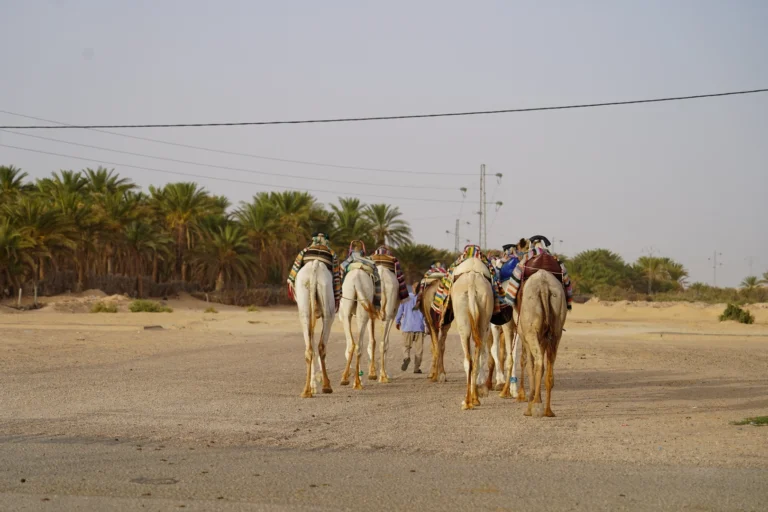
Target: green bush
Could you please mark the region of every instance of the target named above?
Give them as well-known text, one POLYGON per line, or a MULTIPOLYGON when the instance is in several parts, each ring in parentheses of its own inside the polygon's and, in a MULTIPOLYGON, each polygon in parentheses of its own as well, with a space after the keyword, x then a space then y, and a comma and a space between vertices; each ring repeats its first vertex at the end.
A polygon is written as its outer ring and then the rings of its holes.
POLYGON ((208 313, 218 313, 218 311, 213 307, 209 307, 203 312, 208 313))
POLYGON ((173 312, 172 308, 163 305, 155 301, 139 299, 140 300, 135 300, 130 304, 129 309, 132 312, 148 312, 152 313, 169 312, 173 312))
POLYGON ((118 310, 116 304, 107 304, 103 302, 98 302, 93 305, 91 309, 91 313, 117 313, 118 310))
POLYGON ((728 304, 727 308, 719 318, 721 322, 722 321, 733 320, 745 324, 754 324, 754 317, 749 311, 745 310, 734 304, 728 304))
POLYGON ((247 312, 259 312, 260 310, 257 306, 253 305, 251 305, 247 307, 247 312))

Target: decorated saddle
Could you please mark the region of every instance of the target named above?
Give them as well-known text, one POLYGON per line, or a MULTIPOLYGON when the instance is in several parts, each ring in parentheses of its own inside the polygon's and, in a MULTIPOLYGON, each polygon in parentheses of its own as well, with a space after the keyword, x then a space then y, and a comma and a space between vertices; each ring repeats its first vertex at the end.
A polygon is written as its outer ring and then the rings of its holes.
POLYGON ((562 284, 566 293, 566 299, 569 310, 572 304, 573 294, 571 282, 564 265, 553 255, 547 249, 540 247, 534 247, 527 252, 521 259, 515 268, 506 286, 504 301, 513 306, 517 306, 518 303, 516 299, 526 280, 541 270, 549 272, 562 284))
POLYGON ((305 249, 301 250, 294 261, 287 280, 289 284, 288 291, 291 299, 295 300, 293 293, 293 289, 297 275, 306 262, 314 260, 321 261, 329 270, 333 277, 333 288, 336 308, 338 309, 341 296, 341 283, 339 262, 335 253, 328 244, 329 242, 323 233, 315 233, 312 238, 312 242, 305 249))
POLYGON ((407 299, 409 295, 407 289, 405 281, 405 277, 400 265, 400 263, 389 247, 382 245, 373 252, 371 258, 375 263, 394 272, 398 283, 398 297, 400 301, 407 299))
POLYGON ((484 270, 483 273, 491 285, 494 295, 494 309, 491 322, 497 325, 503 325, 511 319, 512 309, 503 300, 503 293, 500 283, 496 277, 496 270, 477 245, 467 245, 462 254, 449 268, 446 276, 441 279, 430 312, 437 327, 451 322, 453 318, 452 306, 450 302, 450 292, 453 284, 462 274, 472 270, 484 270), (470 265, 465 263, 472 258, 480 261, 470 265))
POLYGON ((374 308, 379 309, 381 301, 381 283, 379 274, 375 262, 366 256, 366 252, 364 242, 360 240, 353 240, 350 244, 348 252, 348 256, 341 265, 341 275, 342 285, 349 272, 356 269, 366 272, 371 278, 374 284, 374 308))

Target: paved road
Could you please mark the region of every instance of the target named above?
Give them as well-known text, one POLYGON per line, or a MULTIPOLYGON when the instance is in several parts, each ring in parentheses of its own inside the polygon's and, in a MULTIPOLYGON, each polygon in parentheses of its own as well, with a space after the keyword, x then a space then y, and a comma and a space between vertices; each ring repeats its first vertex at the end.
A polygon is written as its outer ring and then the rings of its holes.
POLYGON ((452 457, 358 451, 312 451, 227 447, 162 444, 100 439, 28 437, 0 437, 0 510, 260 510, 269 511, 292 510, 602 510, 764 510, 768 499, 768 469, 721 469, 493 459, 486 462, 452 457))

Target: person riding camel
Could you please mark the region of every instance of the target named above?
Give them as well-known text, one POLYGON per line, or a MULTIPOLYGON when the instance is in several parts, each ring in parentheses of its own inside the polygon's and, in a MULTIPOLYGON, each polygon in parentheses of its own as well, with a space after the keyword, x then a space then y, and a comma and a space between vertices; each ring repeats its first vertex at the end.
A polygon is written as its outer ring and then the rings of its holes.
POLYGON ((385 245, 381 245, 374 252, 370 258, 378 265, 382 265, 391 268, 395 274, 398 282, 398 299, 401 301, 407 299, 409 295, 406 284, 404 275, 398 259, 394 254, 390 248, 385 245))
POLYGON ((515 248, 519 261, 509 279, 504 300, 515 308, 517 295, 522 281, 530 275, 540 269, 548 270, 562 283, 566 293, 568 311, 572 309, 573 294, 572 285, 566 269, 562 262, 549 250, 550 242, 545 236, 537 235, 527 239, 521 239, 515 248), (547 266, 547 261, 542 260, 541 255, 546 255, 554 263, 547 266), (542 261, 544 266, 539 266, 542 261))
POLYGON ((315 260, 320 260, 327 266, 333 277, 333 288, 336 312, 338 311, 341 295, 341 286, 340 269, 338 259, 330 244, 328 236, 320 231, 312 235, 312 239, 306 247, 299 252, 293 264, 287 280, 288 286, 288 290, 290 298, 295 301, 294 287, 296 278, 299 271, 306 261, 315 260))
POLYGON ((340 268, 342 285, 350 266, 354 263, 360 264, 369 270, 374 282, 374 307, 378 309, 381 301, 381 280, 375 262, 367 256, 365 245, 362 240, 353 240, 349 246, 347 258, 341 264, 340 268))

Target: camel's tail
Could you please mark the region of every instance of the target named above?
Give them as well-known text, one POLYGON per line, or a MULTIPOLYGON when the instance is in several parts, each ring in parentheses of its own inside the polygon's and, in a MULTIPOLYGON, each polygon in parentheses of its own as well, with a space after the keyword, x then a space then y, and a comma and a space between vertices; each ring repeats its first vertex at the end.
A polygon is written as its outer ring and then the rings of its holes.
POLYGON ((552 303, 553 299, 552 294, 548 287, 541 287, 540 297, 543 314, 542 330, 540 334, 540 345, 544 354, 549 362, 553 362, 556 356, 560 334, 555 332, 556 326, 552 323, 556 320, 557 315, 552 303))
POLYGON ((309 310, 310 317, 309 322, 309 336, 311 342, 314 338, 314 333, 317 317, 316 313, 317 309, 318 281, 317 274, 318 266, 318 262, 312 262, 312 272, 310 273, 309 288, 310 305, 309 310))
MULTIPOLYGON (((481 347, 483 342, 478 326, 478 320, 480 317, 477 296, 477 287, 473 285, 468 288, 468 313, 472 335, 476 347, 481 347)), ((475 283, 478 278, 484 279, 478 275, 471 273, 472 278, 473 276, 475 283)))

